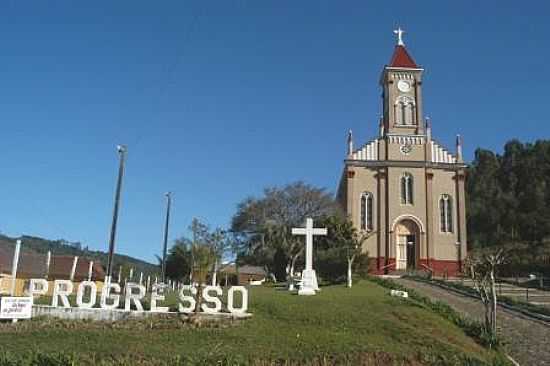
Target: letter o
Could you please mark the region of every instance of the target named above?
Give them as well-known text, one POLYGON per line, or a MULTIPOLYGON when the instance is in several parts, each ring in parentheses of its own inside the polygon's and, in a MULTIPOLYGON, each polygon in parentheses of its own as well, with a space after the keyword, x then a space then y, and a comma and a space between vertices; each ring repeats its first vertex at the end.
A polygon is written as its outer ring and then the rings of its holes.
POLYGON ((234 286, 229 289, 227 297, 228 303, 227 307, 231 313, 240 314, 245 314, 248 309, 248 293, 247 289, 243 286, 234 286), (234 292, 238 291, 242 294, 242 304, 240 308, 234 308, 234 292))
POLYGON ((95 283, 91 281, 84 281, 80 283, 77 292, 76 303, 79 308, 92 308, 96 303, 97 291, 97 287, 95 283), (89 302, 83 302, 84 293, 87 286, 91 289, 89 302))

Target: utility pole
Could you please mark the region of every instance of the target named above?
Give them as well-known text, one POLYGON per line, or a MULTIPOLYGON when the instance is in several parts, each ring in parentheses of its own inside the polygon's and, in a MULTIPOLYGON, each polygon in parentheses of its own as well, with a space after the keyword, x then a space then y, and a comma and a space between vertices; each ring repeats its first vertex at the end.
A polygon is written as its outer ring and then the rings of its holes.
POLYGON ((168 236, 169 224, 171 205, 171 192, 167 192, 165 195, 167 199, 166 214, 165 226, 164 231, 163 253, 162 268, 162 274, 161 272, 162 283, 165 283, 166 279, 166 264, 167 248, 168 236))
POLYGON ((122 181, 124 173, 125 157, 128 148, 124 145, 117 145, 117 151, 119 154, 119 167, 117 183, 115 197, 114 209, 111 229, 109 246, 109 250, 107 272, 108 283, 112 282, 111 281, 113 263, 113 259, 115 247, 116 230, 117 226, 120 197, 122 185, 122 181))

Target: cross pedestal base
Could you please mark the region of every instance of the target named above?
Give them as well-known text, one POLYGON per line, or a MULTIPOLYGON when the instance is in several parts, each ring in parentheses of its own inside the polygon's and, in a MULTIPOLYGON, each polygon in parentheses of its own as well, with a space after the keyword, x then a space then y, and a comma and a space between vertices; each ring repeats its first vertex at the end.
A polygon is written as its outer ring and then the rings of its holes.
POLYGON ((298 295, 310 296, 316 294, 316 291, 319 291, 319 289, 315 270, 304 270, 302 273, 302 284, 299 291, 298 290, 298 295))

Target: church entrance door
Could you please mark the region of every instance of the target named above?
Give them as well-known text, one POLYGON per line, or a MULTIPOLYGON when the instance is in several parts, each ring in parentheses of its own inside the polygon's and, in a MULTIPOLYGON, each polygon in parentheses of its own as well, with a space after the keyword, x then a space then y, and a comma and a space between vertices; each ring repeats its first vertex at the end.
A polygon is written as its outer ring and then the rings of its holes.
POLYGON ((407 269, 415 269, 416 267, 416 235, 408 235, 406 236, 407 244, 407 269))
POLYGON ((407 268, 407 235, 398 235, 397 238, 396 264, 396 269, 399 270, 403 270, 407 268))
POLYGON ((401 270, 414 269, 416 268, 419 231, 417 224, 410 220, 407 219, 400 222, 396 227, 396 270, 401 270))

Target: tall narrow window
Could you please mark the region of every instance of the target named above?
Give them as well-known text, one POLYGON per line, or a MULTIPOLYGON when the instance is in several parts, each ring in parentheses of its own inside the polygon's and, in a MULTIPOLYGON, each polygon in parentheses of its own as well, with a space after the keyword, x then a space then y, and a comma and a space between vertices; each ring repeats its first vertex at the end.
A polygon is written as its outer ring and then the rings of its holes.
POLYGON ((373 196, 371 192, 366 192, 361 195, 361 230, 372 231, 373 229, 373 196))
POLYGON ((412 125, 416 125, 416 117, 415 119, 416 108, 415 103, 413 99, 407 96, 399 96, 394 103, 395 123, 402 126, 412 125))
POLYGON ((441 232, 448 233, 453 233, 453 225, 452 202, 452 198, 447 194, 443 194, 440 200, 440 228, 441 232))
POLYGON ((401 203, 404 204, 413 204, 413 187, 414 189, 413 179, 412 175, 409 173, 405 173, 401 178, 401 203))

